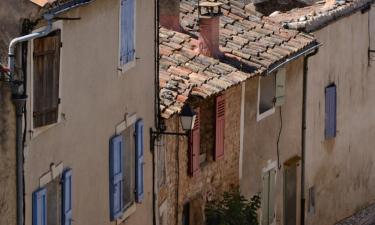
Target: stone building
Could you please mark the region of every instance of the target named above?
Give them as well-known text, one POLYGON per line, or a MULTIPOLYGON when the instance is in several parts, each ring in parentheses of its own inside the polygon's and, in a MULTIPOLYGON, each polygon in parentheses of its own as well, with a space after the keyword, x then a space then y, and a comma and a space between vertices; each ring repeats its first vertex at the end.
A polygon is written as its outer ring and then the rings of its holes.
MULTIPOLYGON (((2 81, 3 77, 0 76, 0 188, 0 224, 4 224, 15 225, 16 223, 17 206, 16 199, 16 159, 15 114, 15 110, 12 102, 10 86, 2 81)), ((7 66, 7 53, 10 40, 15 37, 20 36, 23 31, 23 25, 25 20, 35 18, 38 13, 38 8, 27 0, 21 0, 17 1, 11 0, 4 0, 0 2, 0 13, 1 17, 0 28, 0 65, 7 66)))
MULTIPOLYGON (((240 1, 222 2, 221 9, 223 15, 217 14, 207 16, 204 12, 198 17, 197 2, 183 1, 179 4, 174 1, 166 1, 161 4, 159 43, 161 115, 167 132, 184 132, 181 127, 178 114, 184 105, 188 105, 196 111, 197 117, 194 127, 189 136, 180 136, 160 135, 156 148, 158 163, 157 178, 161 181, 158 185, 159 224, 204 224, 204 208, 206 202, 220 197, 224 191, 234 190, 240 186, 241 190, 247 197, 262 191, 262 168, 266 168, 263 174, 268 174, 268 189, 275 180, 274 171, 278 170, 276 152, 272 150, 280 138, 280 162, 288 166, 293 176, 299 161, 301 121, 302 99, 303 56, 314 51, 318 46, 313 37, 305 33, 283 29, 279 25, 251 15, 240 1), (284 123, 282 137, 278 137, 281 128, 279 116, 281 105, 283 109, 284 123), (258 146, 254 151, 248 147, 258 146), (206 41, 212 44, 206 46, 206 41)), ((265 197, 262 204, 268 206, 260 212, 263 224, 271 223, 274 216, 268 208, 275 208, 271 202, 275 197, 278 206, 282 206, 282 189, 278 189, 275 193, 265 197)), ((282 176, 278 175, 281 179, 277 178, 278 185, 282 183, 282 176)), ((294 191, 298 190, 296 180, 294 191)))
MULTIPOLYGON (((23 60, 26 64, 16 64, 15 76, 23 85, 27 99, 22 124, 21 132, 25 131, 25 142, 20 151, 24 158, 23 176, 24 180, 24 202, 24 225, 69 224, 128 224, 137 225, 152 224, 153 219, 152 162, 148 129, 154 126, 155 93, 154 88, 155 78, 154 3, 144 0, 92 1, 88 0, 48 1, 35 2, 43 6, 35 8, 42 13, 31 19, 33 26, 29 32, 40 36, 16 46, 23 49, 22 54, 17 50, 14 58, 23 60), (22 68, 25 72, 19 73, 22 68)), ((1 132, 1 162, 5 159, 7 163, 1 163, 0 220, 2 224, 15 224, 15 211, 17 204, 12 202, 3 208, 4 195, 15 196, 15 146, 16 141, 14 111, 10 102, 10 94, 2 94, 7 93, 2 81, 1 86, 1 131, 5 128, 7 132, 1 132), (13 172, 3 172, 3 166, 13 172), (3 189, 3 182, 13 183, 8 185, 3 189), (3 118, 8 115, 11 119, 3 118)), ((13 13, 13 1, 1 1, 2 16, 7 14, 2 11, 9 8, 9 14, 13 13)), ((9 40, 25 34, 15 32, 7 34, 4 46, 8 45, 9 40)), ((2 49, 2 56, 7 54, 7 49, 2 49)), ((31 6, 25 3, 23 9, 31 6)))

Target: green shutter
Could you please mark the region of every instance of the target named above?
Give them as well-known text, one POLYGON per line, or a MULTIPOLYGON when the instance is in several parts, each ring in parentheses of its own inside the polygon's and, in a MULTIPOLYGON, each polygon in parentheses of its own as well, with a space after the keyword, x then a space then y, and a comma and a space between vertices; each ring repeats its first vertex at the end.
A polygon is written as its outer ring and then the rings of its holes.
POLYGON ((263 187, 262 192, 261 206, 262 212, 262 225, 268 225, 268 216, 269 190, 269 173, 268 171, 264 173, 263 174, 262 179, 262 183, 263 187))
POLYGON ((271 225, 275 218, 275 196, 276 178, 276 171, 277 170, 273 169, 269 171, 269 198, 268 213, 268 217, 269 225, 270 223, 271 225))

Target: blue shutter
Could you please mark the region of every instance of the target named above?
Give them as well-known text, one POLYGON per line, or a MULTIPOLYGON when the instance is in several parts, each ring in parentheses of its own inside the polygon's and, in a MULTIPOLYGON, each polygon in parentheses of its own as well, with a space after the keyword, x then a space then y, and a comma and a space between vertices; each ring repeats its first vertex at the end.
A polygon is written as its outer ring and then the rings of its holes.
POLYGON ((120 135, 111 139, 110 146, 110 192, 111 202, 110 200, 111 208, 110 212, 112 220, 119 218, 122 214, 123 206, 123 160, 124 142, 123 137, 120 135))
POLYGON ((327 139, 334 138, 336 135, 336 87, 335 85, 331 85, 325 89, 325 138, 327 139))
POLYGON ((136 202, 141 203, 144 197, 144 176, 143 172, 144 168, 143 169, 144 161, 144 137, 143 139, 144 133, 144 124, 143 120, 138 120, 135 125, 136 139, 136 202))
POLYGON ((39 189, 33 193, 32 199, 33 205, 32 212, 33 216, 32 221, 34 222, 31 224, 36 225, 47 225, 47 193, 46 188, 41 188, 39 189))
POLYGON ((64 172, 62 178, 62 204, 63 215, 62 216, 62 225, 72 225, 72 171, 73 170, 69 169, 65 171, 64 172))
POLYGON ((134 43, 134 39, 135 7, 135 0, 121 0, 121 50, 120 59, 121 65, 124 65, 134 60, 135 48, 134 43))

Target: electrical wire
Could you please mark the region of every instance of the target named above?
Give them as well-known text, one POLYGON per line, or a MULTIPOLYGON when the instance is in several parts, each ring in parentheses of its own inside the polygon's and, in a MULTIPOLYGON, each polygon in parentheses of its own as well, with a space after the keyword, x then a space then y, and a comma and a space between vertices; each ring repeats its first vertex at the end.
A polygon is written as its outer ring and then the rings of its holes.
POLYGON ((283 126, 282 113, 282 109, 280 105, 279 109, 280 123, 280 127, 277 140, 277 159, 278 167, 279 171, 281 169, 280 158, 280 152, 279 147, 280 139, 282 131, 283 126))

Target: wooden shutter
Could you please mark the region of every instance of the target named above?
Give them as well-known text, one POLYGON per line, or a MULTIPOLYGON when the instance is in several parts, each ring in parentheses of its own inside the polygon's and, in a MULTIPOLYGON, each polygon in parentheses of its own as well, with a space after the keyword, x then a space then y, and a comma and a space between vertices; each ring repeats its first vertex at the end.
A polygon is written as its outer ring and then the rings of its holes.
POLYGON ((225 121, 225 97, 226 96, 222 95, 216 98, 216 125, 215 146, 215 150, 214 159, 217 160, 222 157, 224 156, 224 141, 225 121))
POLYGON ((195 175, 199 173, 200 159, 200 109, 196 107, 195 111, 196 113, 196 117, 193 129, 191 132, 190 141, 189 162, 189 171, 190 175, 195 175))
POLYGON ((63 196, 62 197, 62 201, 63 208, 62 213, 63 211, 62 220, 62 225, 72 225, 72 171, 73 170, 69 169, 65 171, 64 172, 62 178, 63 178, 62 187, 63 196))
POLYGON ((268 225, 269 223, 268 209, 269 207, 269 184, 270 180, 269 177, 269 173, 268 171, 264 173, 263 172, 262 181, 262 196, 261 201, 262 219, 262 225, 268 225))
POLYGON ((269 171, 269 180, 270 178, 269 185, 269 195, 268 200, 269 198, 268 213, 268 217, 269 224, 272 224, 275 218, 275 212, 274 208, 275 202, 275 196, 276 178, 276 171, 277 170, 273 169, 269 171))
POLYGON ((276 81, 275 102, 275 106, 280 106, 284 104, 285 100, 285 89, 286 73, 285 68, 281 68, 276 75, 276 81))
POLYGON ((124 142, 123 137, 120 135, 111 139, 110 146, 110 186, 111 194, 110 192, 111 198, 111 219, 113 220, 118 218, 121 216, 123 207, 123 162, 124 142))
POLYGON ((33 58, 34 62, 33 87, 33 122, 35 128, 51 124, 56 123, 58 119, 59 91, 59 80, 60 58, 60 48, 61 44, 60 39, 60 31, 56 31, 48 36, 41 38, 35 39, 34 42, 33 58))
POLYGON ((39 189, 33 193, 32 200, 33 207, 32 210, 33 217, 32 219, 33 223, 31 224, 36 225, 47 225, 47 193, 46 188, 41 188, 39 189))
POLYGON ((144 136, 144 124, 143 120, 138 120, 135 125, 136 139, 136 202, 140 203, 143 201, 144 195, 144 136))
POLYGON ((134 34, 135 14, 135 0, 121 0, 121 42, 120 61, 121 65, 124 65, 134 60, 135 50, 134 42, 135 38, 134 39, 135 32, 134 34))
POLYGON ((336 135, 336 87, 335 85, 331 85, 325 89, 325 138, 327 139, 334 138, 336 135))

